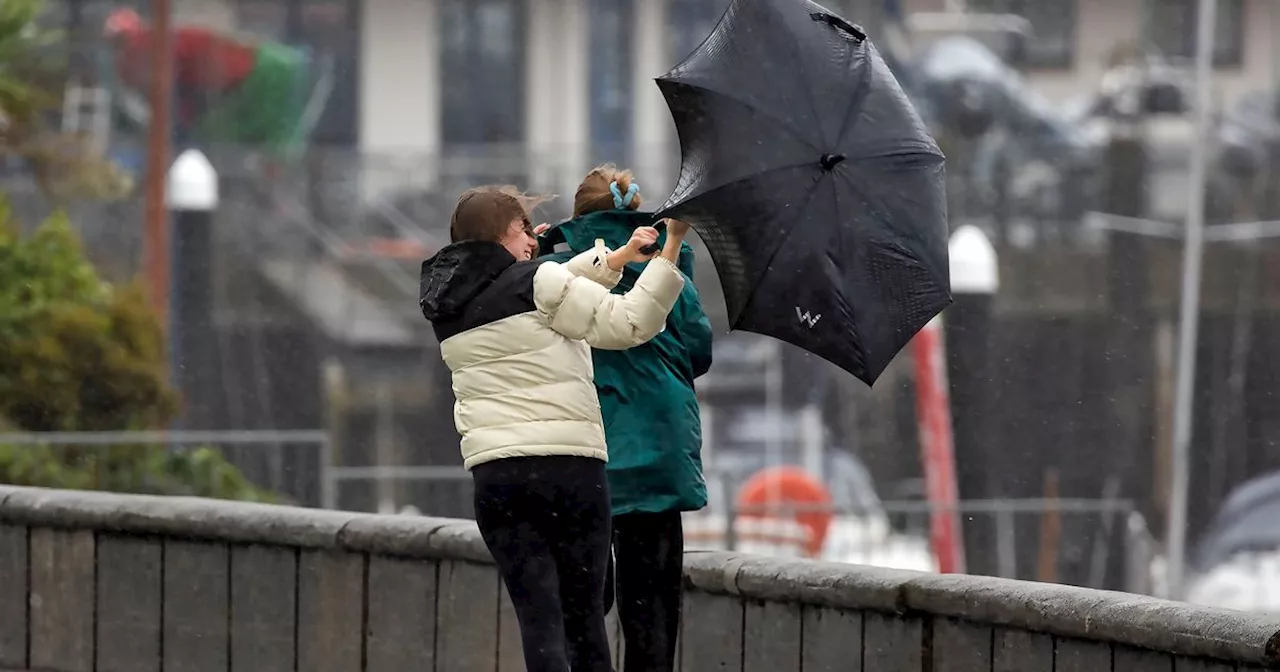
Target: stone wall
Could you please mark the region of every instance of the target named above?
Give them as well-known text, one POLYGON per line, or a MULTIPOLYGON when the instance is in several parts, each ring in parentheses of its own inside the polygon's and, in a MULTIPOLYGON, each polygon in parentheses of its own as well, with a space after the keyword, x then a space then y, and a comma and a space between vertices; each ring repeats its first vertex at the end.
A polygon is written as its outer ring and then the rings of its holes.
MULTIPOLYGON (((142 497, 0 486, 0 669, 66 672, 343 671, 501 671, 522 669, 517 624, 473 523, 447 519, 391 517, 181 498, 142 497)), ((1280 669, 1280 618, 1217 610, 1116 593, 976 577, 947 576, 699 551, 686 556, 686 610, 681 639, 681 670, 893 672, 1172 672, 1280 669)))

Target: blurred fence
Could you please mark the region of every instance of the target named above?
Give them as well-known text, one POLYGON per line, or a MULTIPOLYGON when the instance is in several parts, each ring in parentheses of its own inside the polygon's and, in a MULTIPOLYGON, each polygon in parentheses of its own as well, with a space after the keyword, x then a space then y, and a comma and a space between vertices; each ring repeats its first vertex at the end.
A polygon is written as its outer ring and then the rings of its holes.
MULTIPOLYGON (((299 505, 314 506, 333 501, 333 494, 328 488, 329 479, 324 476, 332 473, 330 441, 326 431, 260 431, 238 431, 38 432, 0 433, 0 445, 23 448, 44 447, 66 450, 74 449, 100 462, 111 450, 165 447, 174 451, 208 447, 217 449, 254 484, 299 505)), ((154 494, 176 495, 191 494, 184 489, 171 489, 175 484, 154 482, 154 474, 145 474, 131 489, 154 494)))
MULTIPOLYGON (((0 433, 0 446, 25 447, 47 446, 57 449, 79 449, 82 455, 101 457, 113 449, 152 448, 160 447, 172 450, 215 448, 252 483, 299 505, 336 509, 363 509, 391 512, 398 510, 397 501, 405 502, 405 495, 384 486, 392 482, 427 482, 449 492, 439 493, 438 500, 453 501, 459 496, 453 490, 460 484, 466 491, 466 511, 470 511, 470 476, 459 466, 392 466, 384 463, 365 466, 344 466, 335 462, 337 456, 330 433, 320 430, 231 430, 226 431, 52 432, 22 432, 0 433), (373 505, 359 497, 342 500, 342 488, 361 481, 371 484, 376 494, 373 505)), ((156 494, 189 494, 182 490, 170 491, 160 484, 143 480, 135 484, 139 490, 156 494)), ((414 508, 434 513, 441 508, 418 498, 414 508)))
POLYGON ((1152 566, 1157 549, 1144 518, 1131 502, 1108 500, 1060 499, 963 500, 953 507, 936 507, 921 501, 884 501, 879 509, 851 511, 840 507, 806 507, 786 505, 736 506, 728 516, 710 510, 685 515, 686 546, 716 550, 733 550, 925 571, 937 571, 937 563, 929 544, 929 517, 936 511, 957 510, 962 516, 961 530, 977 522, 989 524, 994 530, 995 576, 1123 590, 1147 594, 1153 593, 1152 566), (804 514, 826 514, 831 517, 821 530, 821 551, 812 552, 815 529, 801 519, 804 514), (1114 555, 1121 560, 1122 576, 1109 578, 1114 555))
MULTIPOLYGON (((77 456, 89 461, 98 460, 112 451, 146 448, 161 448, 177 451, 204 448, 216 449, 252 483, 299 505, 334 509, 396 511, 409 499, 417 509, 435 513, 441 508, 421 499, 412 499, 417 492, 401 493, 384 485, 394 482, 426 482, 444 491, 436 499, 447 502, 457 501, 458 495, 450 489, 460 485, 465 489, 465 511, 470 512, 470 476, 459 466, 392 466, 384 463, 365 466, 345 466, 337 462, 338 455, 329 432, 320 430, 229 430, 220 431, 18 432, 0 432, 0 445, 18 448, 49 447, 62 450, 77 450, 77 456), (342 488, 364 481, 378 494, 372 502, 359 496, 343 498, 342 488)), ((143 492, 173 495, 191 494, 184 489, 174 489, 144 478, 137 483, 125 484, 143 492)), ((90 486, 108 488, 108 483, 96 483, 90 486)))
MULTIPOLYGON (((460 466, 389 465, 347 466, 337 463, 330 435, 323 431, 177 431, 173 432, 94 432, 0 433, 0 445, 20 447, 44 446, 105 452, 112 448, 164 447, 175 450, 203 447, 217 448, 255 484, 303 505, 387 513, 408 512, 438 515, 443 511, 471 518, 471 478, 460 466), (359 490, 372 490, 374 498, 359 497, 359 490)), ((1154 544, 1142 514, 1127 500, 1060 499, 964 500, 957 505, 965 526, 984 519, 993 526, 997 576, 1149 592, 1154 544), (1123 577, 1107 577, 1115 554, 1122 558, 1123 577)), ((737 505, 721 487, 724 502, 714 502, 704 511, 685 514, 686 547, 734 550, 936 572, 936 562, 928 543, 928 519, 936 508, 923 501, 879 501, 873 492, 861 492, 862 502, 820 506, 771 505, 752 508, 737 505), (802 523, 803 515, 814 513, 831 516, 815 548, 815 530, 802 523)), ((143 481, 133 485, 134 490, 159 494, 190 494, 143 481)))

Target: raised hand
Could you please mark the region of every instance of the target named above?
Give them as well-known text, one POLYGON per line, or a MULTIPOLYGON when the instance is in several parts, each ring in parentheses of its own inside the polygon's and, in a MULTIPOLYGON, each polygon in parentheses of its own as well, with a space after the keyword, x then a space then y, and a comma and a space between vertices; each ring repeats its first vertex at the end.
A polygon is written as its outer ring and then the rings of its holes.
POLYGON ((690 229, 690 225, 683 221, 671 218, 668 218, 664 220, 666 224, 666 228, 669 235, 682 238, 687 235, 690 229))
POLYGON ((647 254, 641 250, 655 244, 659 236, 658 232, 654 227, 636 227, 627 245, 608 254, 607 263, 612 270, 619 271, 629 263, 646 261, 656 256, 652 253, 647 254))

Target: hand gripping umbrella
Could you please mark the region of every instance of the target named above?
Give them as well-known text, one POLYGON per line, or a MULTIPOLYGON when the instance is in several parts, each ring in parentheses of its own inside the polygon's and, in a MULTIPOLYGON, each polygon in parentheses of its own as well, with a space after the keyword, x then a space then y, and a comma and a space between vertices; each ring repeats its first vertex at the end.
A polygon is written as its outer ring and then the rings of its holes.
POLYGON ((732 327, 776 337, 829 360, 871 385, 915 333, 951 302, 942 153, 879 54, 859 28, 807 0, 734 0, 711 35, 694 53, 658 81, 676 123, 683 158, 677 187, 656 215, 689 221, 702 237, 721 278, 732 327))

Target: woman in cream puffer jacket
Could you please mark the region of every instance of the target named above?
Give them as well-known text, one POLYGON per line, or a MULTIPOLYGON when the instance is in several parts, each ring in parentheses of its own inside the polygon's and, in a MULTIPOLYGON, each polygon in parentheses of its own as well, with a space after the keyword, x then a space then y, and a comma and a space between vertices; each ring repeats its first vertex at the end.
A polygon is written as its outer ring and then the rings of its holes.
POLYGON ((535 261, 538 245, 523 196, 510 187, 481 187, 462 194, 451 220, 451 244, 423 264, 419 305, 436 332, 443 359, 452 372, 455 412, 464 463, 475 480, 475 518, 502 574, 519 620, 527 669, 531 672, 611 671, 604 616, 604 586, 610 546, 610 503, 605 473, 607 447, 593 373, 591 348, 620 350, 642 344, 660 332, 686 281, 675 265, 687 225, 669 221, 664 248, 625 295, 611 294, 626 264, 651 258, 640 250, 658 240, 657 230, 641 226, 624 248, 611 252, 601 244, 563 264, 535 261))

